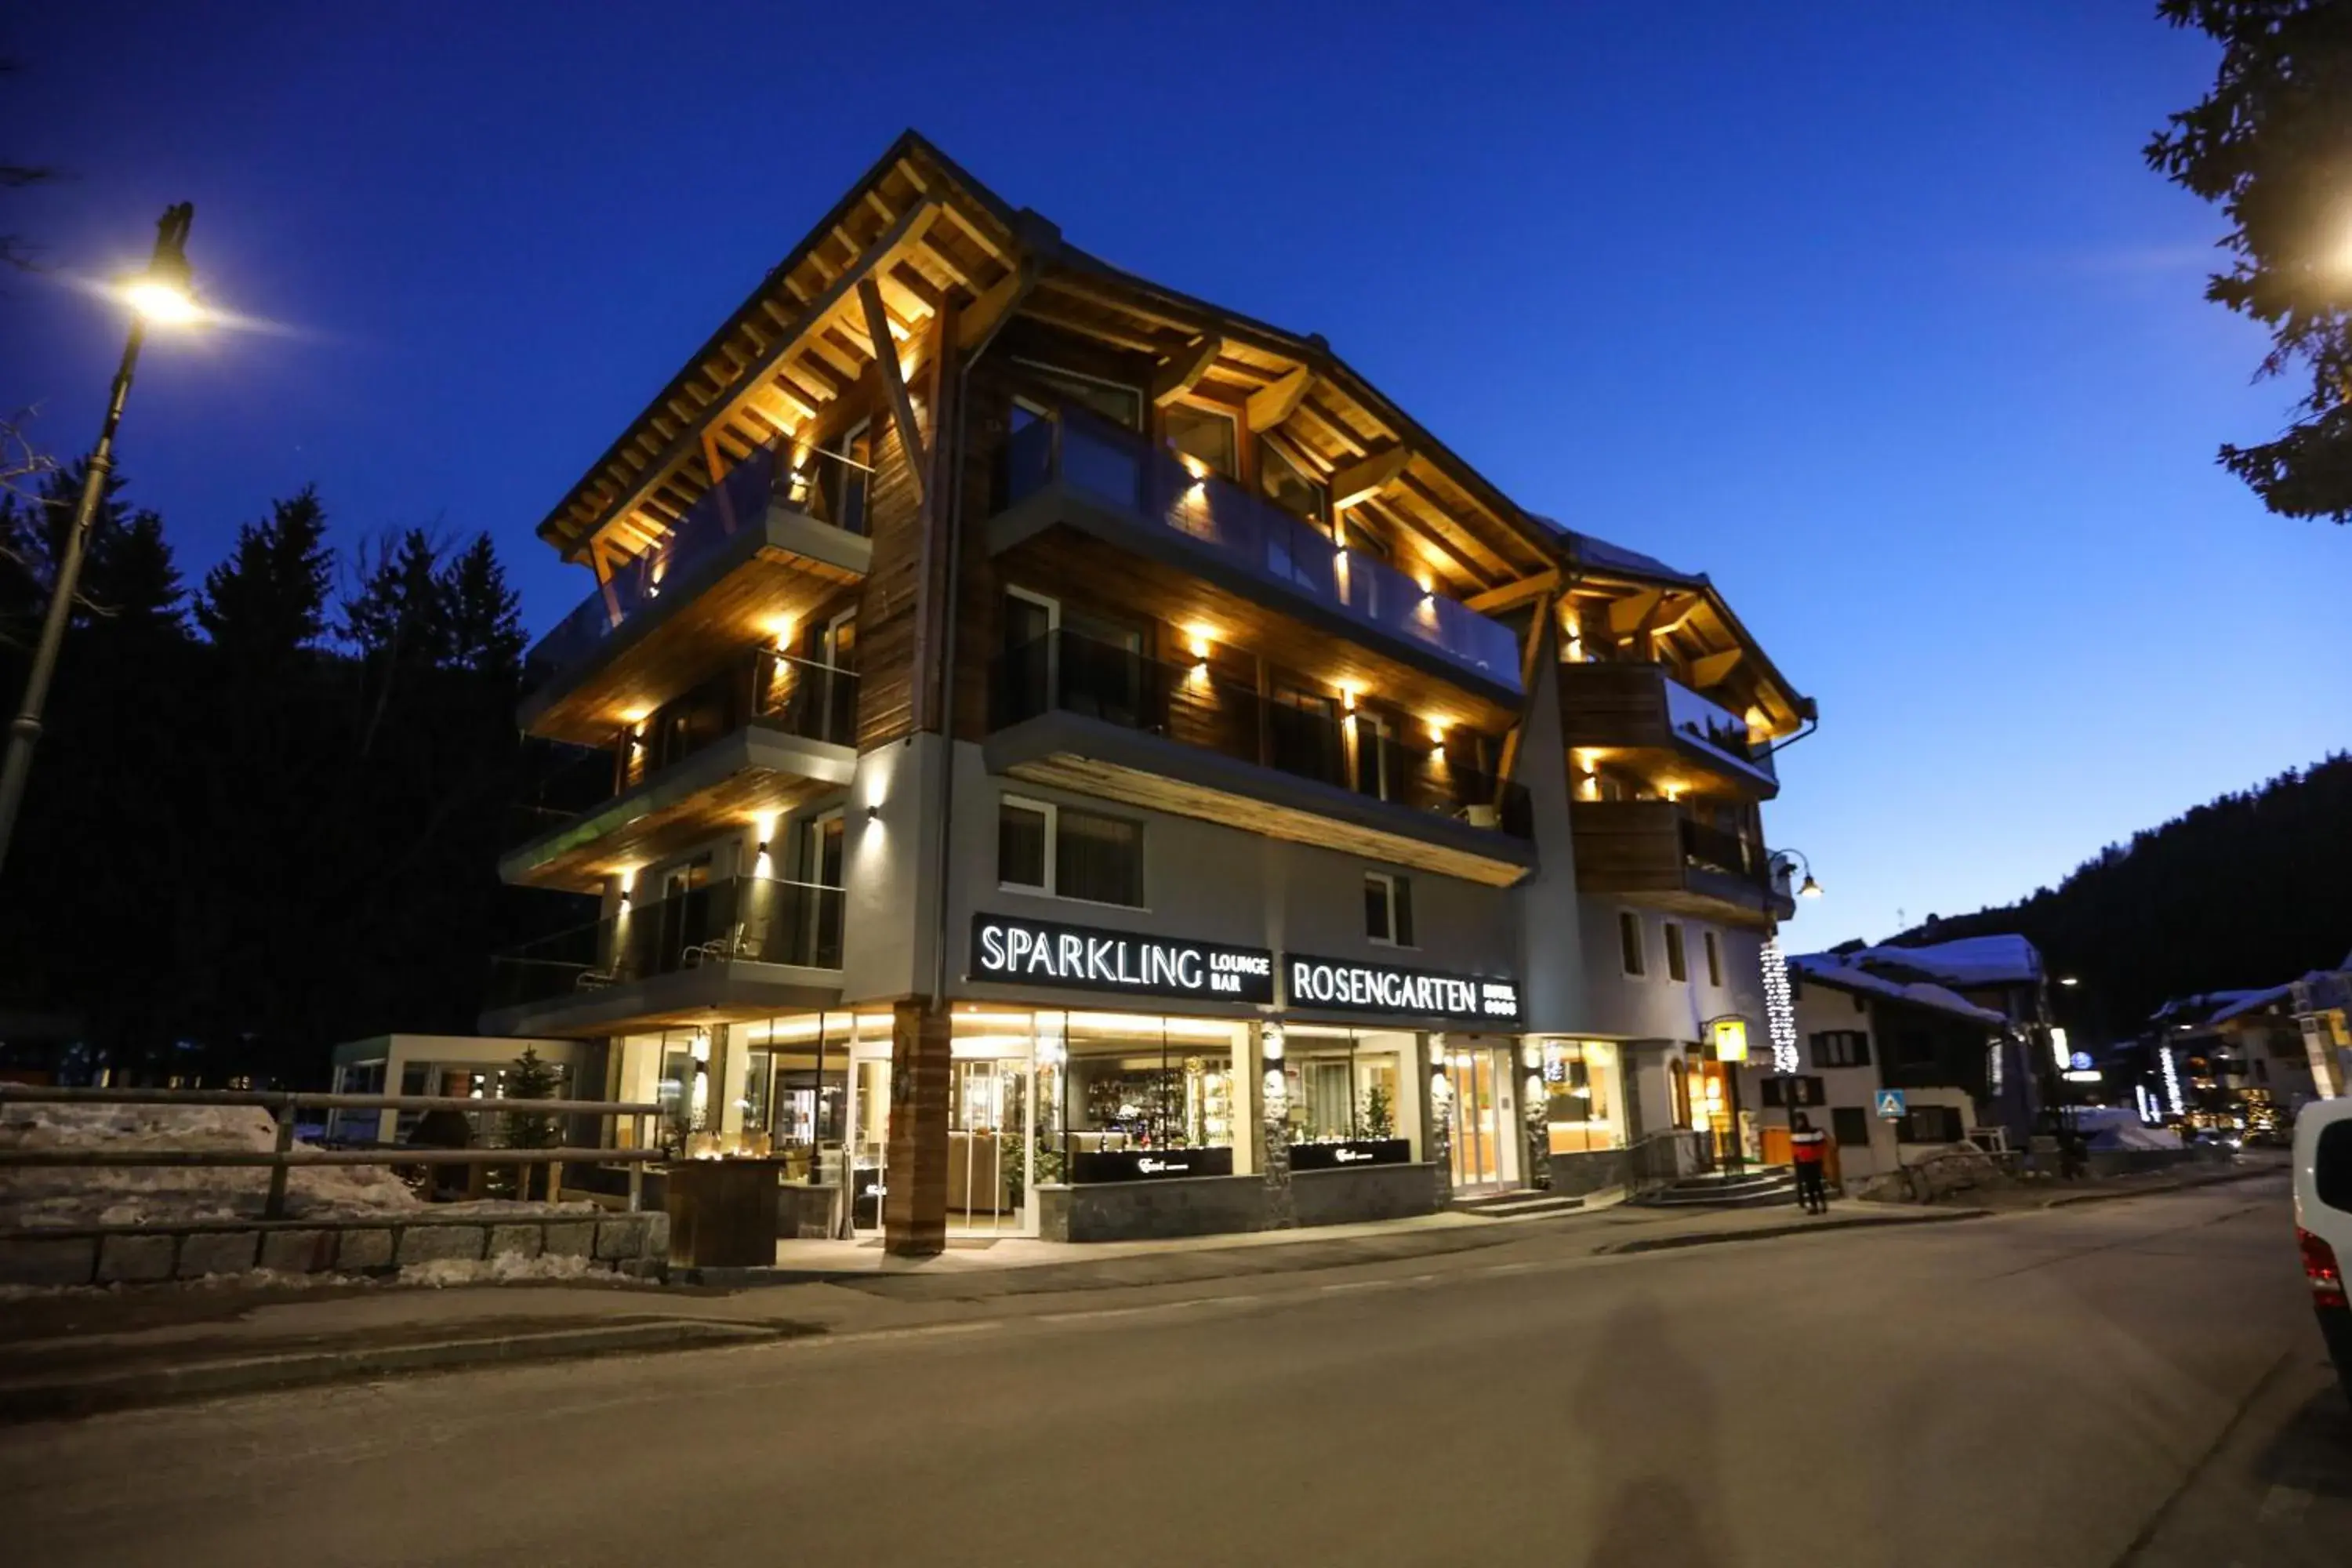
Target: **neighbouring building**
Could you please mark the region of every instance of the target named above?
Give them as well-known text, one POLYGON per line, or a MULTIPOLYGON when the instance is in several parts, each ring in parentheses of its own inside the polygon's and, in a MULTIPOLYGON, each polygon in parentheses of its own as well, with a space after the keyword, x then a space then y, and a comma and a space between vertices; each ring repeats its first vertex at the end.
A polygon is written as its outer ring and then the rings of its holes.
POLYGON ((1970 1000, 1906 960, 1879 956, 1916 950, 1867 949, 1795 955, 1789 962, 1801 1063, 1795 1075, 1773 1075, 1764 1067, 1750 1067, 1756 1100, 1774 1111, 1775 1125, 1785 1129, 1789 1110, 1798 1108, 1835 1137, 1840 1174, 1846 1182, 1890 1173, 1921 1153, 1987 1138, 1986 1129, 2021 1148, 2032 1115, 2031 1049, 2007 1014, 1970 1000), (1901 1090, 1903 1114, 1881 1114, 1880 1090, 1901 1090))
MULTIPOLYGON (((577 1039, 404 1034, 398 1033, 344 1042, 332 1049, 331 1089, 339 1094, 501 1100, 517 1059, 527 1047, 554 1069, 565 1097, 577 1098, 579 1066, 588 1048, 577 1039)), ((336 1110, 327 1120, 327 1134, 339 1142, 395 1143, 409 1141, 421 1111, 336 1110)), ((602 1083, 587 1086, 601 1094, 602 1083)))
POLYGON ((2311 972, 2290 985, 2289 1006, 2302 1035, 2317 1096, 2335 1099, 2352 1091, 2352 953, 2348 953, 2338 969, 2311 972))
POLYGON ((793 1184, 834 1195, 826 1226, 920 1253, 963 1231, 1087 1238, 1384 1216, 1549 1176, 1597 1184, 1634 1138, 1736 1114, 1736 1090, 1707 1045, 1725 1018, 1766 1027, 1761 953, 1791 905, 1759 813, 1780 786, 1771 752, 1815 718, 1710 582, 1528 512, 1316 338, 1263 323, 1108 265, 996 195, 910 132, 847 192, 618 437, 538 530, 595 587, 531 652, 523 726, 574 751, 499 869, 509 882, 596 896, 596 921, 496 959, 486 1031, 583 1040, 583 1090, 663 1103, 688 1150, 770 1154, 793 1184))

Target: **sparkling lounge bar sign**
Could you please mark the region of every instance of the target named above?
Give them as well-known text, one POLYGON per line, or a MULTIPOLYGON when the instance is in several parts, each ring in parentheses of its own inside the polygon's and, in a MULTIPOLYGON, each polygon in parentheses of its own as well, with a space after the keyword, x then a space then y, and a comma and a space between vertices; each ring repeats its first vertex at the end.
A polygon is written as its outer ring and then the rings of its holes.
POLYGON ((971 978, 1173 997, 1269 1004, 1273 1001, 1274 954, 1266 951, 1013 918, 983 912, 973 916, 971 978))
POLYGON ((1498 1024, 1517 1023, 1521 1010, 1515 982, 1293 954, 1286 956, 1287 1004, 1289 1007, 1375 1013, 1498 1024))

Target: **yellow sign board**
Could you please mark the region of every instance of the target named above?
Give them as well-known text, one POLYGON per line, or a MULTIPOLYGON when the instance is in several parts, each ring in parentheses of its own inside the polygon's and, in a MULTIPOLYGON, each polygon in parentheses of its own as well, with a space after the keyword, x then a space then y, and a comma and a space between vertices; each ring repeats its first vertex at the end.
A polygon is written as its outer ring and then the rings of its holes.
POLYGON ((1726 1063, 1745 1063, 1748 1058, 1748 1029, 1745 1020, 1737 1017, 1715 1020, 1711 1025, 1712 1039, 1716 1060, 1726 1063))

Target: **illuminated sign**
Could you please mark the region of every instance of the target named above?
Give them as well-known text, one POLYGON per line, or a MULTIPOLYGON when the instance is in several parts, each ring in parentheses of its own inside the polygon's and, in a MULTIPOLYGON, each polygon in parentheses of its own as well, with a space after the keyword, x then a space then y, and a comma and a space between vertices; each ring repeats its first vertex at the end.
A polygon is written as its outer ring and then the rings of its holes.
POLYGON ((982 912, 974 914, 969 978, 1003 983, 1058 986, 1181 998, 1268 1004, 1273 1001, 1274 954, 1266 951, 1019 919, 982 912))
POLYGON ((1748 1058, 1748 1040, 1746 1020, 1739 1018, 1726 1018, 1714 1021, 1710 1026, 1711 1041, 1717 1061, 1724 1063, 1745 1063, 1748 1058))
POLYGON ((1475 1023, 1516 1024, 1521 1013, 1516 982, 1294 954, 1285 959, 1288 1007, 1377 1013, 1475 1023))

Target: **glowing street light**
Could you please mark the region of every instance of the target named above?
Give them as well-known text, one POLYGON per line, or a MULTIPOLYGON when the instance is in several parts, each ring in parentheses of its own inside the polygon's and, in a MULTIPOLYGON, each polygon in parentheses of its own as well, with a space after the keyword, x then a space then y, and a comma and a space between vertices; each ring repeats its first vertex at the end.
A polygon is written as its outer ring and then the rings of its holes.
POLYGON ((1773 852, 1768 864, 1774 868, 1802 867, 1803 880, 1797 889, 1798 896, 1808 899, 1818 899, 1823 896, 1823 890, 1811 870, 1809 858, 1800 850, 1783 848, 1773 852))
POLYGON ((123 284, 119 296, 134 310, 134 316, 69 530, 67 533, 34 659, 18 711, 11 724, 5 763, 0 764, 0 865, 4 863, 28 777, 33 751, 42 732, 41 716, 60 650, 96 508, 113 467, 113 443, 148 324, 182 327, 202 320, 204 313, 194 294, 184 247, 193 217, 193 205, 183 203, 167 209, 160 221, 153 255, 145 273, 123 284))

